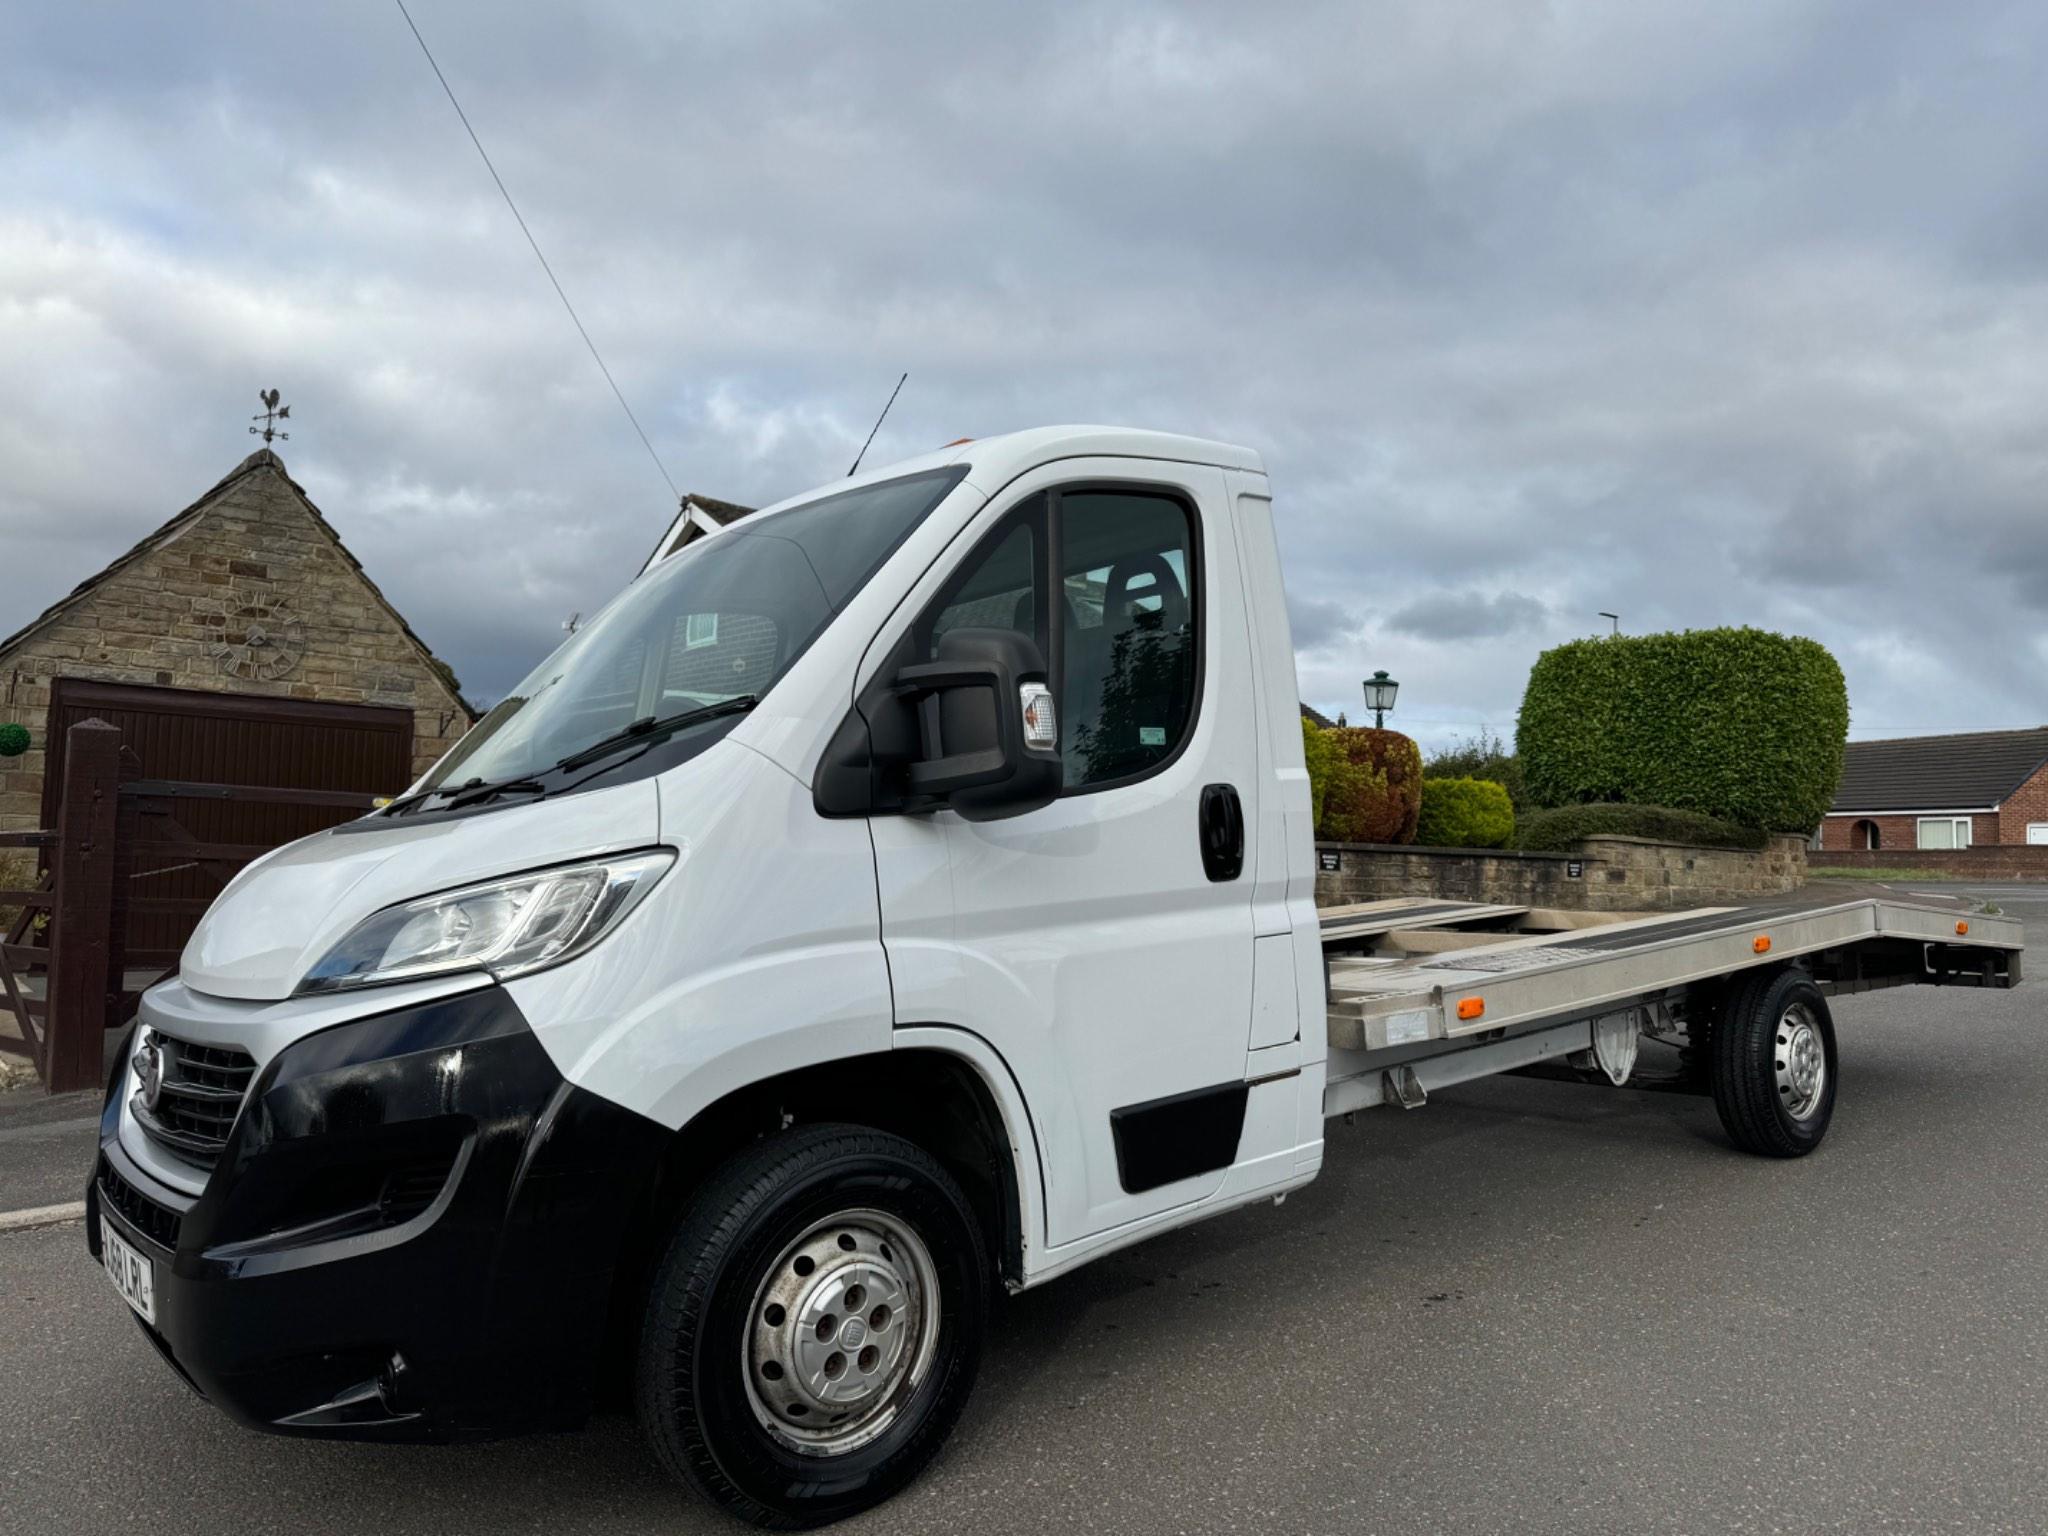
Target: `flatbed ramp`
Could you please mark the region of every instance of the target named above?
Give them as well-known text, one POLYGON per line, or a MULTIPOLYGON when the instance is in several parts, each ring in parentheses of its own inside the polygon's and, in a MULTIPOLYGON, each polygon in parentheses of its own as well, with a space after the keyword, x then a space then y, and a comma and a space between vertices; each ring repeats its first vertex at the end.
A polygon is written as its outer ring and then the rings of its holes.
POLYGON ((1570 932, 1502 937, 1503 941, 1430 957, 1347 961, 1332 955, 1329 962, 1328 1040, 1332 1052, 1367 1052, 1475 1036, 1548 1020, 1582 1018, 1675 988, 1807 956, 1825 990, 1852 991, 1911 982, 2004 987, 2019 981, 2023 931, 2017 920, 1918 903, 1876 898, 1834 902, 1823 899, 1657 915, 1570 932))
POLYGON ((1321 936, 1326 946, 1373 937, 1403 929, 1430 929, 1503 922, 1523 916, 1529 908, 1509 905, 1430 899, 1392 899, 1323 909, 1320 915, 1321 936))

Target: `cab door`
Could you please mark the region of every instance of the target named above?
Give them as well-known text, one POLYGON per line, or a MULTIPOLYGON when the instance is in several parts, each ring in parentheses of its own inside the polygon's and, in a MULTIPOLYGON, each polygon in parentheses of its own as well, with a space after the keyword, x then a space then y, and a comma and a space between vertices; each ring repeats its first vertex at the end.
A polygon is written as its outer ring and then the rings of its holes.
POLYGON ((899 1026, 946 1023, 978 1034, 1002 1054, 1027 1096, 1043 1160, 1050 1249, 1217 1193, 1242 1146, 1254 960, 1253 882, 1243 840, 1259 814, 1250 635, 1220 469, 1099 458, 1048 466, 1013 483, 961 535, 870 653, 931 657, 937 639, 952 627, 1012 628, 1036 640, 1055 681, 1064 787, 1052 804, 1007 819, 968 821, 952 810, 873 818, 883 921, 899 1026))

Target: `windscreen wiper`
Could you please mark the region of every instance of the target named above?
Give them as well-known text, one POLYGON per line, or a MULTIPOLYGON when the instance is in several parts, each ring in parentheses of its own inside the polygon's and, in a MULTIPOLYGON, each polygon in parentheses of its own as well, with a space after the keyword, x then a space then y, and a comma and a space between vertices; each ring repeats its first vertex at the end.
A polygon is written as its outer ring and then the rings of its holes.
POLYGON ((538 794, 546 793, 544 787, 528 777, 496 783, 488 782, 477 776, 460 783, 438 785, 392 801, 380 808, 383 815, 396 815, 435 797, 445 797, 450 803, 442 809, 455 808, 457 803, 472 804, 501 792, 528 791, 538 794))
POLYGON ((758 704, 758 696, 747 694, 664 717, 648 716, 636 720, 621 730, 559 760, 554 766, 555 771, 572 771, 621 751, 649 744, 688 726, 729 715, 745 713, 758 704))

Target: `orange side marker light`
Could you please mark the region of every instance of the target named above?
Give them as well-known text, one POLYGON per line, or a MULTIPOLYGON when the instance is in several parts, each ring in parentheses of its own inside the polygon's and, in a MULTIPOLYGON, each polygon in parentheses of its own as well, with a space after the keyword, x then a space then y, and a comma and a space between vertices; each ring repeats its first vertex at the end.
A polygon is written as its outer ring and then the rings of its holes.
POLYGON ((1772 946, 1772 940, 1768 935, 1760 934, 1753 939, 1752 947, 1754 952, 1758 954, 1768 953, 1772 946))
POLYGON ((1970 930, 1970 924, 1966 921, 1960 920, 1955 923, 1955 933, 1960 936, 1967 935, 1970 930))
POLYGON ((1457 1016, 1460 1020, 1470 1020, 1479 1018, 1484 1014, 1485 1008, 1483 999, 1478 997, 1470 997, 1459 1000, 1456 1010, 1457 1016))

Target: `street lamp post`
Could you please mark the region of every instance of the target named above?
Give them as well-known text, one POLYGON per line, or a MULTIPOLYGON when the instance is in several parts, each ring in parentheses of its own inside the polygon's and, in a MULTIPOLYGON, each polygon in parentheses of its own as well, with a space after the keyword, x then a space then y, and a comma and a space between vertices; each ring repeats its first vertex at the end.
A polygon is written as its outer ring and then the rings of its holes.
POLYGON ((1399 684, 1384 670, 1378 670, 1363 684, 1366 706, 1375 713, 1375 728, 1383 728, 1384 715, 1393 709, 1399 684))

